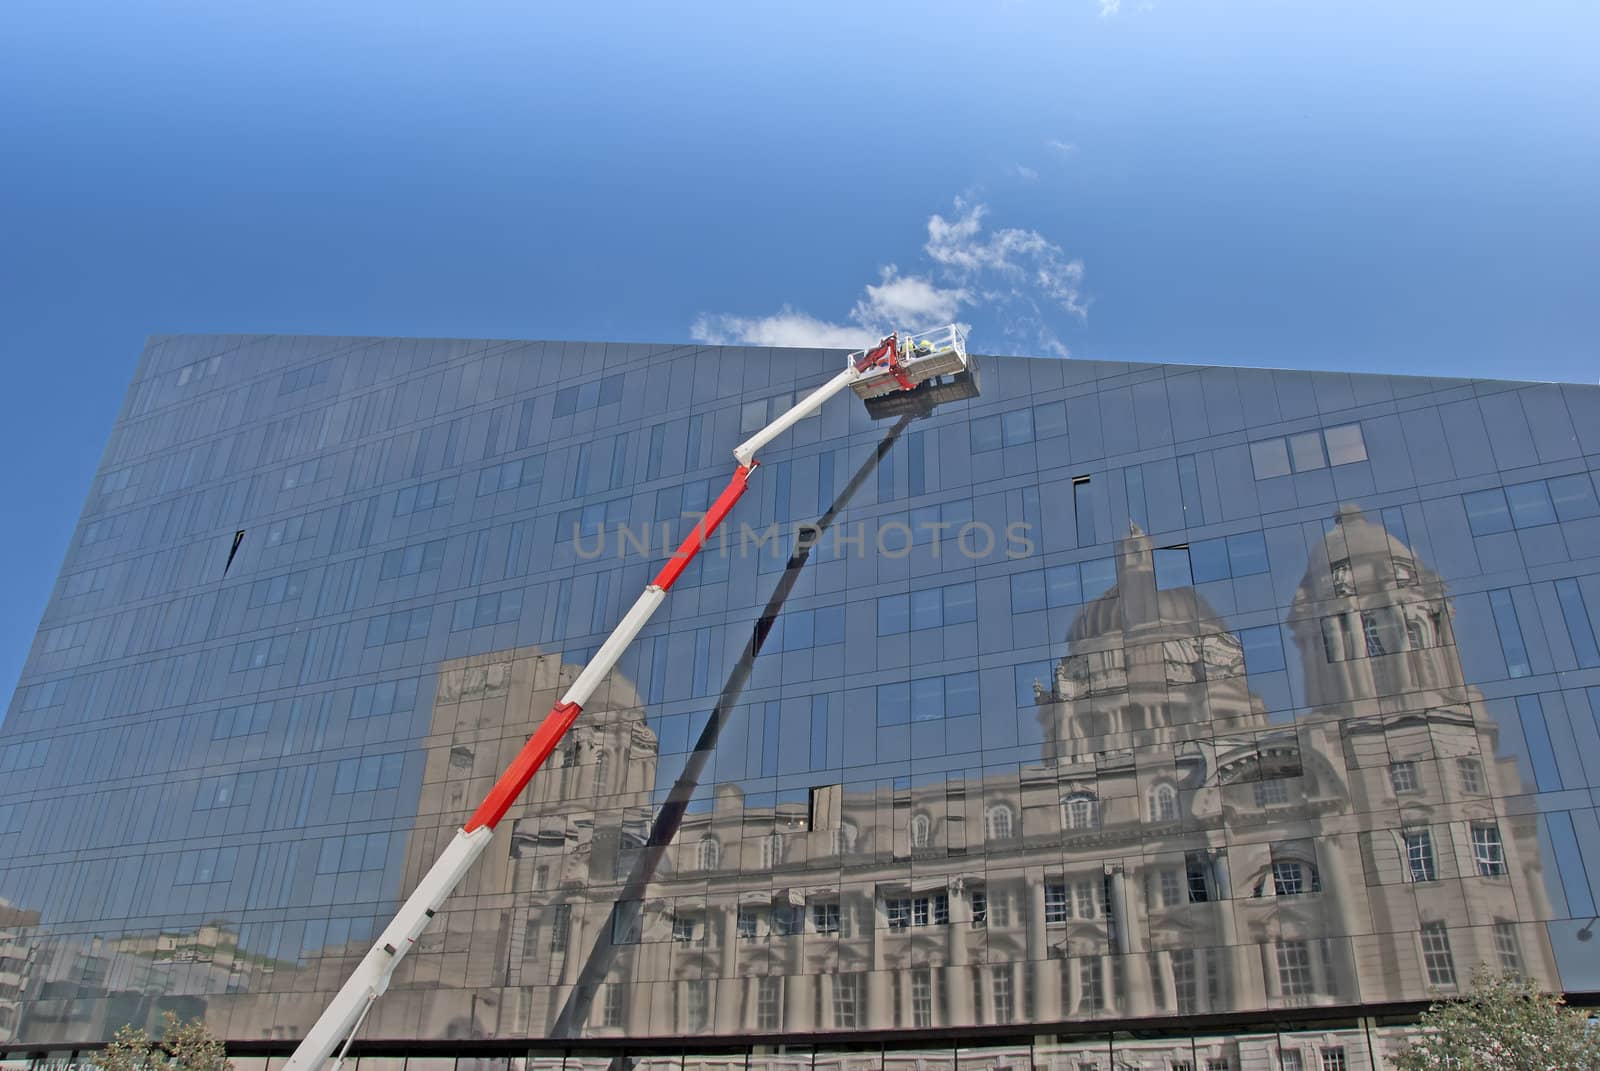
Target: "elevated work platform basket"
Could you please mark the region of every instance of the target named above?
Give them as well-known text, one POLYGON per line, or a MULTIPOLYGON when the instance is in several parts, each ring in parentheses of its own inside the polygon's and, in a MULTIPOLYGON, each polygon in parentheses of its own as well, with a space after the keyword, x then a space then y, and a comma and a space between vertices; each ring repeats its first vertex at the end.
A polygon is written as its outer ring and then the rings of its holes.
MULTIPOLYGON (((899 366, 900 374, 914 386, 930 379, 964 372, 968 366, 964 335, 956 325, 950 324, 915 335, 896 334, 897 351, 892 361, 899 366)), ((886 354, 873 368, 872 372, 850 385, 856 394, 864 400, 907 389, 897 374, 886 354)), ((863 350, 851 354, 847 360, 857 367, 871 351, 863 350)))

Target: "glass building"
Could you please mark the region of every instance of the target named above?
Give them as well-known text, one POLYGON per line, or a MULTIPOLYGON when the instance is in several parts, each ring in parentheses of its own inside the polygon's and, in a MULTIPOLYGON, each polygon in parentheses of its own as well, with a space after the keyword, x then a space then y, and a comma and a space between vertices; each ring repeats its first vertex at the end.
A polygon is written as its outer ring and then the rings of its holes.
MULTIPOLYGON (((362 1071, 688 1071, 707 1066, 770 1071, 1346 1071, 1377 1067, 1423 1002, 1465 989, 1478 965, 1516 970, 1579 999, 1600 996, 1600 822, 1593 793, 1600 785, 1600 387, 990 357, 970 377, 866 407, 842 396, 769 449, 725 535, 685 576, 377 1003, 354 1046, 362 1071)), ((839 367, 839 352, 599 344, 211 336, 155 338, 144 352, 0 734, 0 1065, 67 1067, 126 1024, 200 1014, 252 1071, 280 1065, 422 872, 731 472, 733 446, 839 367)))

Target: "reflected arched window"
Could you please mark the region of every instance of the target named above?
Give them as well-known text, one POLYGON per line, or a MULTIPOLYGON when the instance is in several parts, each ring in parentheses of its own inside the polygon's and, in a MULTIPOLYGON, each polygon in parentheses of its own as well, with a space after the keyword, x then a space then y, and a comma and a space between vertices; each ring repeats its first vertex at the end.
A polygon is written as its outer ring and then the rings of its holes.
POLYGON ((1179 817, 1179 806, 1177 789, 1170 783, 1161 781, 1151 789, 1149 800, 1150 820, 1158 822, 1167 822, 1176 821, 1179 817))
POLYGON ((992 840, 1006 839, 1012 837, 1014 828, 1013 815, 1011 808, 1005 804, 997 804, 988 808, 986 815, 986 833, 988 838, 992 840))
POLYGON ((605 791, 609 764, 608 752, 602 749, 596 752, 594 783, 597 794, 605 791))
POLYGON ((697 865, 700 870, 714 870, 720 865, 720 843, 714 836, 706 835, 699 842, 697 853, 697 865))
POLYGON ((1061 803, 1063 823, 1068 829, 1079 830, 1097 829, 1099 822, 1099 813, 1098 800, 1092 793, 1085 791, 1077 791, 1063 798, 1061 803))
POLYGON ((912 848, 925 848, 929 845, 931 830, 931 821, 927 815, 919 814, 912 817, 910 823, 910 839, 912 848))
POLYGON ((855 850, 857 838, 857 829, 854 824, 844 820, 833 832, 832 843, 833 854, 837 856, 849 854, 855 850))
POLYGON ((1362 613, 1361 619, 1367 655, 1372 658, 1386 654, 1380 631, 1377 616, 1371 613, 1362 613))
POLYGON ((1415 620, 1407 620, 1406 626, 1409 648, 1415 650, 1420 650, 1427 647, 1425 627, 1422 622, 1415 620))
POLYGON ((783 861, 783 841, 780 834, 774 833, 761 838, 760 859, 760 865, 762 869, 768 869, 783 861))

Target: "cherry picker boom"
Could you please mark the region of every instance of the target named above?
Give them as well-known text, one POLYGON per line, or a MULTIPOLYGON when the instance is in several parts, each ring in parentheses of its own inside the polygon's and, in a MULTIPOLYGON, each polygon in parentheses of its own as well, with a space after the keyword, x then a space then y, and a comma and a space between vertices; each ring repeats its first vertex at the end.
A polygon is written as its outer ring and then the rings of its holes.
POLYGON ((597 688, 663 602, 668 592, 746 491, 759 451, 848 386, 871 407, 887 395, 911 390, 928 381, 965 372, 969 365, 963 334, 955 324, 914 335, 890 334, 873 347, 849 355, 844 369, 733 450, 737 466, 731 480, 578 675, 421 880, 287 1061, 282 1071, 321 1071, 342 1040, 345 1044, 333 1066, 337 1069, 372 1005, 386 991, 398 965, 491 840, 495 828, 563 738, 597 688))

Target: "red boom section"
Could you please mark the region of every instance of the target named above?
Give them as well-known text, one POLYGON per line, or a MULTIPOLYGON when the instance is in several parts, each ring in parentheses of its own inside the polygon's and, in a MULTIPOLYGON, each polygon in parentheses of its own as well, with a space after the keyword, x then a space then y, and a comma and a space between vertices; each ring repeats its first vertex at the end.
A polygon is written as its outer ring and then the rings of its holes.
POLYGON ((727 486, 654 579, 653 584, 665 591, 669 590, 723 520, 747 489, 749 476, 755 465, 738 467, 727 486))
MULTIPOLYGON (((495 827, 523 791, 581 712, 581 707, 575 703, 563 703, 555 706, 497 781, 463 828, 468 834, 483 826, 495 827)), ((654 579, 653 584, 664 592, 671 587, 747 489, 753 465, 738 468, 727 486, 654 579)))
POLYGON ((495 827, 554 749, 581 712, 581 708, 575 702, 556 705, 507 768, 463 828, 469 833, 483 826, 495 827))

